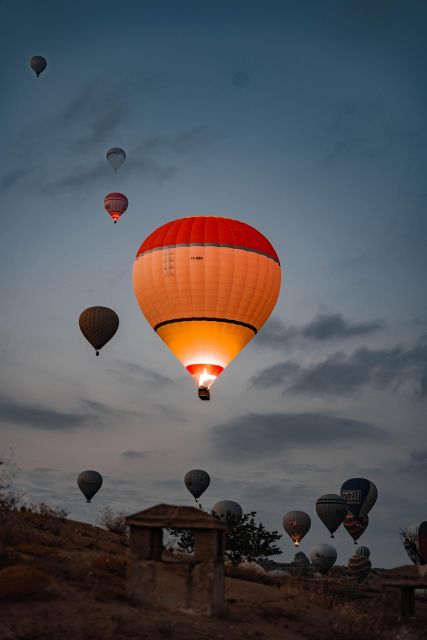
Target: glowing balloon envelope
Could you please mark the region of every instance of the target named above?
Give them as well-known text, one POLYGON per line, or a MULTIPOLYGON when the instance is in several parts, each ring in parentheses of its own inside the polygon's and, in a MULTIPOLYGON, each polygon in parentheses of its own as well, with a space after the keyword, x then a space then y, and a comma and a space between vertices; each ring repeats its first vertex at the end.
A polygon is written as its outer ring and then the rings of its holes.
POLYGON ((119 319, 116 313, 110 308, 99 306, 96 306, 85 309, 81 314, 79 318, 79 324, 81 331, 90 344, 95 348, 97 357, 99 355, 99 351, 115 334, 119 325, 119 319))
POLYGON ((98 492, 102 485, 103 480, 101 474, 96 471, 92 470, 87 470, 80 473, 77 480, 77 483, 81 491, 85 497, 88 503, 90 503, 93 496, 98 492))
POLYGON ((210 399, 210 387, 229 363, 257 333, 269 317, 276 303, 280 289, 281 270, 278 257, 270 242, 258 231, 249 225, 229 218, 198 216, 174 220, 155 230, 143 243, 137 253, 133 271, 133 286, 138 303, 148 322, 198 384, 200 399, 210 399))
POLYGON ((295 546, 299 546, 299 543, 309 530, 311 526, 311 518, 307 513, 300 511, 291 511, 286 513, 283 519, 283 528, 292 540, 295 546))
POLYGON ((46 69, 47 65, 47 61, 43 56, 35 55, 37 56, 33 56, 30 60, 30 65, 32 69, 36 74, 38 78, 42 72, 46 69))
POLYGON ((189 491, 197 501, 200 496, 205 492, 208 487, 210 483, 210 478, 209 474, 205 471, 198 469, 188 471, 185 475, 184 480, 185 485, 189 491))
POLYGON ((104 199, 104 206, 106 210, 110 215, 115 224, 128 207, 128 199, 123 193, 113 192, 106 195, 104 199))
POLYGON ((107 159, 110 164, 115 172, 122 166, 126 159, 126 152, 122 149, 117 147, 113 147, 108 150, 106 154, 107 159))

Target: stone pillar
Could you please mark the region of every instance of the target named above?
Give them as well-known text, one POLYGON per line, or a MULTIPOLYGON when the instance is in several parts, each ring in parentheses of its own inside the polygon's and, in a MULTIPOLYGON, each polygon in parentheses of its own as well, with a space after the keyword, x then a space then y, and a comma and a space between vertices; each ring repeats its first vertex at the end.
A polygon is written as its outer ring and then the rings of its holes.
POLYGON ((163 541, 163 532, 161 528, 138 527, 132 526, 130 527, 129 550, 132 561, 147 560, 161 560, 163 541))
POLYGON ((410 587, 401 587, 401 614, 402 620, 415 616, 415 592, 414 588, 410 587))

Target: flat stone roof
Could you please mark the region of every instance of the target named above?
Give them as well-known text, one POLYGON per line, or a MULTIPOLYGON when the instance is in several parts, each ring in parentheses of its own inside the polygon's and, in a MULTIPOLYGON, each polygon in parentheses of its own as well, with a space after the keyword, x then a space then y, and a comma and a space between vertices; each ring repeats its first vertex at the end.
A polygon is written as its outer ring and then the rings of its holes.
POLYGON ((126 524, 129 526, 155 528, 182 528, 205 529, 227 530, 227 524, 198 508, 193 507, 159 504, 126 517, 126 524))

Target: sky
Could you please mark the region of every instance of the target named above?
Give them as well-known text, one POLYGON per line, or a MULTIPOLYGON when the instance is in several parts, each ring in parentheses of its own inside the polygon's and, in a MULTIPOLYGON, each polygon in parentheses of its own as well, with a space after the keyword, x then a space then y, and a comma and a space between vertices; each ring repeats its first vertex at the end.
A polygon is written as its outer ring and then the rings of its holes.
MULTIPOLYGON (((193 504, 182 482, 186 470, 200 467, 211 474, 211 485, 200 501, 209 510, 218 499, 236 500, 269 528, 283 532, 281 561, 293 559, 293 545, 281 528, 287 510, 307 510, 313 521, 301 550, 330 539, 314 508, 318 496, 337 492, 348 477, 366 477, 377 484, 379 496, 361 541, 370 547, 374 566, 391 567, 409 562, 399 538, 400 528, 425 519, 427 366, 426 226, 427 96, 427 2, 422 0, 226 1, 53 1, 38 2, 2 0, 0 34, 3 46, 0 69, 2 79, 0 195, 4 206, 0 234, 0 450, 7 459, 12 448, 18 469, 14 484, 31 500, 61 505, 74 518, 96 523, 104 506, 130 514, 158 503, 193 504), (272 241, 283 266, 281 295, 270 320, 214 384, 211 403, 199 402, 192 379, 148 325, 138 307, 131 284, 132 262, 141 243, 156 227, 175 218, 202 214, 234 217, 256 227, 272 241), (119 331, 97 359, 78 329, 81 310, 96 305, 114 308, 120 318, 119 331), (91 505, 86 505, 76 485, 77 474, 86 468, 101 471, 105 483, 91 505), (115 226, 102 206, 105 193, 122 190, 129 198, 129 209, 115 226), (125 148, 128 160, 115 176, 104 155, 112 145, 125 148), (46 56, 49 68, 37 79, 28 64, 34 54, 46 56)), ((346 564, 355 547, 342 527, 335 538, 339 564, 346 564)))

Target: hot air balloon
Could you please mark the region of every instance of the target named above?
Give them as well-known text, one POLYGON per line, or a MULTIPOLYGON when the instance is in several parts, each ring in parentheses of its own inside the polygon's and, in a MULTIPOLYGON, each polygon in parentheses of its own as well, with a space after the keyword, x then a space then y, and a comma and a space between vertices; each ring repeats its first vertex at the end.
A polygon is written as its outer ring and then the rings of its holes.
POLYGON ((103 480, 101 474, 96 471, 92 470, 87 470, 80 473, 77 480, 77 483, 81 491, 85 497, 88 503, 90 503, 93 496, 98 492, 102 485, 103 480))
POLYGON ((142 244, 137 254, 133 271, 133 286, 138 303, 148 322, 193 377, 198 387, 198 395, 203 400, 210 400, 210 387, 227 365, 256 334, 271 314, 279 295, 281 274, 279 259, 270 242, 258 231, 245 223, 228 218, 199 216, 174 220, 155 230, 142 244))
POLYGON ((309 556, 312 563, 318 571, 322 574, 326 574, 329 570, 334 564, 337 558, 337 553, 336 549, 332 546, 328 544, 320 544, 311 548, 309 552, 309 556))
POLYGON ((371 563, 366 556, 354 555, 349 559, 348 566, 349 571, 353 577, 357 578, 359 582, 365 579, 368 575, 371 569, 371 563))
POLYGON ((349 511, 357 518, 362 518, 367 515, 377 500, 378 493, 375 485, 372 481, 362 478, 353 478, 346 481, 342 486, 340 491, 341 495, 346 501, 349 511))
POLYGON ((354 555, 359 556, 364 556, 368 558, 369 558, 370 554, 370 550, 368 547, 361 545, 363 546, 358 547, 354 555))
POLYGON ((369 524, 369 520, 368 515, 361 519, 355 518, 352 513, 348 513, 344 520, 343 524, 346 530, 353 539, 355 544, 357 544, 357 541, 363 533, 369 524))
POLYGON ((316 512, 331 534, 331 538, 335 538, 333 534, 343 521, 348 511, 345 499, 339 495, 333 494, 326 494, 319 498, 316 503, 316 512))
POLYGON ((300 542, 309 530, 311 525, 311 519, 307 513, 300 511, 291 511, 286 513, 283 519, 283 528, 293 541, 295 546, 298 546, 300 542))
POLYGON ((188 471, 185 475, 184 480, 185 485, 189 491, 197 501, 199 497, 203 494, 208 487, 210 483, 210 476, 206 471, 198 469, 188 471))
POLYGON ((110 308, 99 306, 95 306, 86 309, 81 314, 79 318, 79 326, 84 336, 96 351, 96 355, 99 356, 99 351, 115 334, 119 325, 119 319, 116 313, 110 308))
POLYGON ((423 521, 409 526, 401 533, 403 544, 408 555, 414 564, 419 565, 427 565, 427 521, 423 521))
POLYGON ((126 160, 126 152, 122 149, 117 147, 113 147, 108 150, 106 154, 107 159, 116 174, 117 171, 126 160))
POLYGON ((37 56, 33 56, 30 60, 30 65, 32 69, 36 74, 38 78, 42 72, 46 69, 47 65, 47 60, 42 56, 41 56, 35 55, 37 56))
POLYGON ((242 517, 243 513, 241 506, 237 502, 226 500, 216 503, 212 508, 212 513, 219 518, 229 523, 229 524, 236 525, 242 517))
POLYGON ((309 566, 310 565, 310 561, 309 559, 304 552, 300 551, 299 551, 295 553, 295 555, 293 561, 291 561, 290 565, 299 569, 302 569, 309 566))
POLYGON ((123 193, 114 192, 106 195, 104 199, 104 206, 106 210, 110 215, 115 224, 128 207, 128 199, 123 193))

